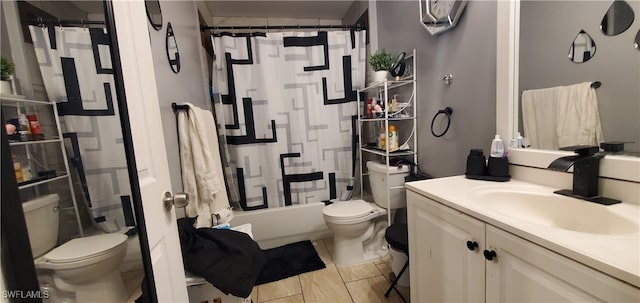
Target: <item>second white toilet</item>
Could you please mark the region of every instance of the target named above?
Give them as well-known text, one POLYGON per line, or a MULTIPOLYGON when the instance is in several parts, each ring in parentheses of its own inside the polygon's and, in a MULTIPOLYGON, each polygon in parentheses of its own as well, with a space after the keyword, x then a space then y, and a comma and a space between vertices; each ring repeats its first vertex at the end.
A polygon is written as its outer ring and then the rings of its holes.
POLYGON ((56 288, 65 291, 74 293, 77 302, 122 302, 126 300, 127 295, 118 267, 123 260, 127 250, 127 236, 120 234, 106 234, 73 239, 55 248, 58 236, 58 209, 59 195, 51 194, 22 203, 26 224, 36 269, 45 270, 51 270, 56 288))
POLYGON ((351 266, 367 262, 384 257, 388 253, 384 244, 384 232, 387 225, 387 208, 392 210, 406 206, 406 194, 403 188, 404 178, 409 172, 409 167, 405 165, 400 167, 388 166, 372 161, 366 163, 369 173, 369 179, 375 204, 361 200, 337 201, 323 209, 323 217, 328 227, 334 234, 333 262, 338 266, 351 266), (387 185, 387 174, 390 178, 387 185))

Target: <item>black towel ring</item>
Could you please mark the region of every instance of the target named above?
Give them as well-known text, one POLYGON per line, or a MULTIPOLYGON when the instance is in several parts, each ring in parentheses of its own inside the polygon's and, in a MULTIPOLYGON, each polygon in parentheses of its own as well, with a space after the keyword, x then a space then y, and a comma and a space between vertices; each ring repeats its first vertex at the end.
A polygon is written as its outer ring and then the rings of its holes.
POLYGON ((433 136, 437 137, 441 137, 445 135, 449 129, 451 122, 452 108, 450 107, 446 107, 445 109, 439 110, 437 114, 433 117, 431 124, 431 132, 433 136), (441 114, 445 114, 447 118, 447 126, 445 130, 440 134, 436 134, 434 130, 434 125, 436 118, 441 114))

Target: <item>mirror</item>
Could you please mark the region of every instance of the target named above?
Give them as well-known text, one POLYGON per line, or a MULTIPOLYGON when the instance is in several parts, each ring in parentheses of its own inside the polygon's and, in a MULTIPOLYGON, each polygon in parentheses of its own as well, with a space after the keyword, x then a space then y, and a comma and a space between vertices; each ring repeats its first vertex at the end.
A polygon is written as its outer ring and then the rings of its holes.
MULTIPOLYGON (((601 87, 595 90, 604 142, 616 141, 631 142, 624 145, 625 154, 640 156, 640 91, 637 86, 640 81, 640 57, 637 50, 629 45, 634 36, 630 33, 624 33, 618 36, 598 39, 597 51, 598 55, 585 64, 576 64, 566 59, 568 39, 574 38, 582 28, 587 33, 599 33, 599 21, 612 2, 594 1, 530 1, 520 1, 519 38, 517 52, 518 73, 514 89, 515 109, 513 131, 518 131, 526 138, 522 121, 521 99, 523 90, 540 89, 571 85, 586 82, 601 82, 601 87)), ((633 1, 628 4, 636 11, 640 11, 640 1, 633 1)), ((577 54, 574 50, 574 59, 577 54)))
POLYGON ((634 43, 634 47, 638 50, 640 51, 640 29, 639 29, 635 37, 634 43))
POLYGON ((467 0, 419 0, 420 20, 422 24, 432 36, 438 35, 456 26, 466 5, 467 0))
POLYGON ((569 51, 569 57, 572 62, 577 63, 583 63, 589 61, 595 54, 596 50, 596 46, 595 42, 590 35, 583 30, 582 29, 571 44, 569 51))
POLYGON ((634 12, 632 8, 626 1, 620 0, 615 0, 611 5, 602 19, 600 28, 605 35, 610 36, 614 36, 622 33, 628 29, 632 24, 634 20, 634 12))
POLYGON ((162 19, 162 14, 160 6, 159 0, 145 0, 145 4, 146 12, 148 19, 153 28, 158 31, 162 29, 163 20, 162 19))
MULTIPOLYGON (((123 125, 121 111, 123 91, 118 83, 121 72, 117 46, 111 44, 116 38, 112 25, 113 11, 109 3, 100 1, 16 1, 9 10, 2 2, 3 12, 3 31, 23 34, 19 37, 0 35, 3 54, 7 51, 20 60, 23 69, 30 72, 16 75, 16 80, 24 84, 21 88, 22 99, 9 108, 3 103, 3 113, 8 120, 22 113, 29 114, 37 124, 38 140, 9 143, 11 152, 31 176, 30 180, 21 176, 25 182, 16 188, 19 201, 24 202, 20 215, 24 215, 28 230, 23 235, 19 227, 11 231, 28 237, 12 243, 12 247, 31 246, 33 255, 6 255, 10 264, 21 264, 20 279, 33 278, 45 295, 46 302, 82 302, 76 283, 92 289, 111 290, 107 301, 120 302, 132 301, 137 298, 145 275, 141 251, 146 250, 145 229, 136 222, 141 222, 140 201, 136 201, 135 187, 137 183, 130 179, 131 175, 127 160, 126 141, 131 135, 129 129, 123 125), (72 280, 62 274, 53 276, 56 271, 36 271, 23 265, 44 254, 64 254, 65 248, 57 247, 73 241, 78 245, 86 245, 80 237, 95 236, 92 241, 104 241, 115 235, 123 242, 113 251, 122 251, 121 257, 111 260, 100 275, 110 277, 107 282, 90 273, 72 280), (33 213, 36 206, 45 211, 33 213)), ((97 264, 104 260, 86 255, 86 262, 97 264)), ((82 295, 93 298, 91 291, 83 287, 82 295)), ((112 248, 105 246, 95 252, 99 255, 112 248)), ((85 269, 77 268, 75 276, 85 269)), ((7 176, 3 167, 3 179, 7 176)))
POLYGON ((166 50, 169 63, 171 68, 174 73, 179 73, 180 69, 180 60, 178 48, 174 32, 170 21, 167 25, 166 38, 166 50))

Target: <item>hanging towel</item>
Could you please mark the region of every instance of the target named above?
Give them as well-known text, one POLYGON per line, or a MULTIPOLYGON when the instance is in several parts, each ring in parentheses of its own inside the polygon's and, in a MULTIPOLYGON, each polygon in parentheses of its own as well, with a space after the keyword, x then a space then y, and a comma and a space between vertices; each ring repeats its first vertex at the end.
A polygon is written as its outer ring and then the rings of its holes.
POLYGON ((195 228, 211 227, 214 222, 211 218, 216 218, 215 224, 227 223, 231 218, 230 207, 224 181, 218 142, 216 126, 213 116, 210 111, 202 109, 190 103, 184 103, 190 108, 178 112, 178 127, 183 189, 190 197, 190 202, 186 208, 186 216, 191 217, 197 217, 195 228), (220 218, 219 213, 224 213, 225 218, 220 218))
POLYGON ((579 145, 599 145, 603 140, 603 136, 598 107, 598 103, 595 89, 591 87, 591 82, 585 82, 573 85, 553 87, 549 88, 523 91, 522 96, 523 120, 524 131, 529 140, 532 148, 556 150, 565 147, 579 145))

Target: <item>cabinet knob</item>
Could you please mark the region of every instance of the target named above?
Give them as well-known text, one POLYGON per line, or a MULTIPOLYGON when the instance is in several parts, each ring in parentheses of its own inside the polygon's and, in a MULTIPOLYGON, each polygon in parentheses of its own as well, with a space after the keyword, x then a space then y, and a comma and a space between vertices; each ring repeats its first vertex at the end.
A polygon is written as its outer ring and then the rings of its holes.
POLYGON ((490 261, 494 259, 493 258, 497 257, 497 255, 495 251, 491 250, 492 251, 486 250, 483 251, 483 252, 485 259, 490 261))
POLYGON ((469 250, 473 251, 478 247, 478 243, 474 241, 469 240, 469 241, 466 242, 466 245, 469 250))

